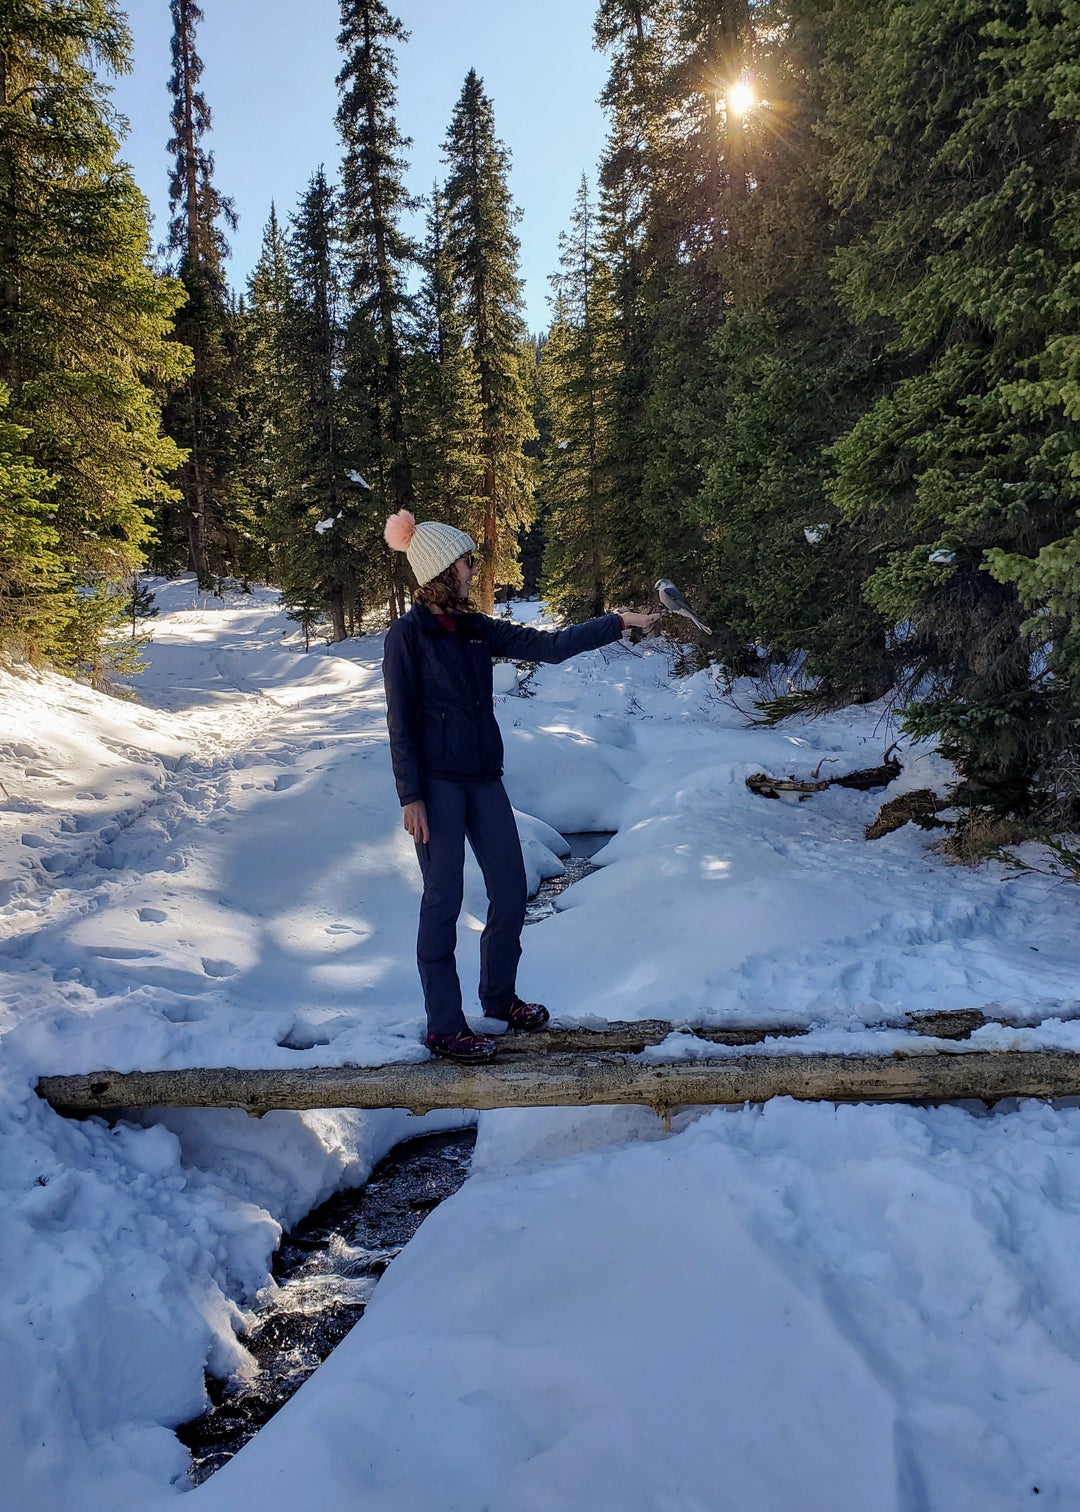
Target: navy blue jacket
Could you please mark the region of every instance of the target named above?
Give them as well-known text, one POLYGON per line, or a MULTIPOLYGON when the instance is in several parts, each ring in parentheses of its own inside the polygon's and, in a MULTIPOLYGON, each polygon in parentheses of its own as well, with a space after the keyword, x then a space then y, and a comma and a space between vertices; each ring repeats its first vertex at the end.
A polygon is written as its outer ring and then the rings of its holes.
POLYGON ((455 614, 456 632, 448 632, 430 611, 418 603, 392 624, 385 638, 383 667, 392 763, 401 805, 424 798, 427 776, 457 779, 501 777, 503 767, 503 744, 493 707, 492 659, 496 657, 554 663, 617 641, 623 632, 619 615, 610 614, 554 632, 541 631, 500 618, 476 614, 455 614))

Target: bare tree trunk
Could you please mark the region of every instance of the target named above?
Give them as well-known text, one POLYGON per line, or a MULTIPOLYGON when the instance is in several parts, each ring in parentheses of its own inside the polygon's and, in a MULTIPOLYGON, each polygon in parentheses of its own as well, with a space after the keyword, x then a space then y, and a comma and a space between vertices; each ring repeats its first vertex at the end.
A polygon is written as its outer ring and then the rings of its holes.
POLYGON ((494 608, 495 558, 497 547, 497 524, 494 497, 494 464, 490 462, 485 466, 485 493, 488 499, 484 514, 481 569, 477 602, 481 611, 486 614, 491 614, 494 608))
POLYGON ((328 611, 332 629, 332 639, 335 643, 343 641, 347 638, 345 611, 344 590, 339 584, 331 589, 328 607, 328 611))
POLYGON ((389 603, 390 615, 392 621, 404 614, 407 607, 406 586, 404 572, 399 553, 394 553, 392 563, 392 583, 389 603))
POLYGON ((397 1107, 421 1114, 436 1108, 488 1109, 501 1107, 645 1105, 664 1115, 679 1106, 735 1105, 786 1096, 801 1100, 842 1102, 976 1099, 990 1103, 1006 1098, 1075 1096, 1080 1092, 1080 1056, 1077 1052, 1004 1050, 869 1056, 751 1054, 709 1061, 681 1060, 665 1064, 594 1052, 532 1056, 484 1066, 460 1066, 439 1061, 401 1062, 385 1066, 252 1070, 217 1068, 44 1077, 37 1084, 37 1093, 63 1112, 83 1114, 122 1109, 167 1106, 240 1107, 258 1116, 272 1109, 397 1107))
POLYGON ((185 503, 189 551, 189 569, 195 573, 199 586, 206 589, 213 585, 206 543, 207 538, 206 519, 207 500, 199 449, 200 432, 196 429, 189 459, 188 473, 191 480, 191 490, 185 490, 185 503))

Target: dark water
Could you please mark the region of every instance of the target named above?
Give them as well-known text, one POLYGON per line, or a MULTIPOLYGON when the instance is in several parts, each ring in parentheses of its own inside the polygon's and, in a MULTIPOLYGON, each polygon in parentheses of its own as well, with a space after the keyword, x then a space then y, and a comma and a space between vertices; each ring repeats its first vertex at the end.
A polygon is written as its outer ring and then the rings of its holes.
POLYGON ((570 854, 562 859, 565 870, 564 875, 544 880, 536 893, 527 905, 526 924, 535 923, 554 914, 557 910, 554 900, 571 886, 598 868, 593 864, 591 858, 608 843, 612 836, 610 832, 582 832, 565 836, 571 847, 570 854))
MULTIPOLYGON (((337 1194, 311 1213, 281 1243, 272 1267, 277 1288, 242 1339, 259 1366, 254 1380, 240 1388, 208 1377, 209 1411, 178 1429, 178 1436, 192 1453, 191 1480, 199 1485, 229 1460, 279 1409, 360 1320, 381 1274, 416 1232, 427 1213, 459 1188, 467 1176, 475 1129, 423 1136, 397 1146, 375 1169, 364 1188, 337 1194)), ((528 906, 527 924, 554 914, 556 897, 596 868, 590 859, 612 837, 606 832, 568 835, 572 853, 564 859, 565 875, 544 881, 528 906)))
POLYGON ((428 1213, 465 1182, 475 1138, 474 1128, 424 1136, 398 1146, 377 1166, 364 1188, 337 1194, 307 1216, 293 1232, 283 1238, 272 1269, 279 1286, 242 1340, 259 1363, 256 1378, 239 1390, 209 1377, 206 1384, 213 1405, 206 1413, 177 1430, 192 1456, 191 1479, 198 1485, 222 1466, 272 1417, 360 1319, 380 1276, 417 1230, 428 1213))

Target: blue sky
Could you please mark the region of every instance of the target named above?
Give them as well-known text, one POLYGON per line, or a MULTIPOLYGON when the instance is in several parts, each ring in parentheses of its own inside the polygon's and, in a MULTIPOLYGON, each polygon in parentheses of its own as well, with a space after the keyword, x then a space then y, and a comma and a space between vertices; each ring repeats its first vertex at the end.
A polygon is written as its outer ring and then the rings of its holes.
MULTIPOLYGON (((589 0, 405 0, 390 7, 413 36, 399 51, 399 126, 411 138, 409 188, 420 194, 445 174, 440 147, 467 70, 476 67, 495 106, 497 130, 512 153, 511 192, 524 213, 518 231, 529 328, 537 331, 548 324, 547 277, 557 266, 559 232, 566 227, 582 170, 593 179, 604 136, 604 120, 596 100, 606 75, 607 61, 592 49, 593 6, 589 0)), ((340 151, 333 123, 336 104, 338 2, 331 0, 201 0, 204 16, 198 44, 205 67, 203 86, 214 119, 209 145, 215 153, 217 186, 234 200, 241 226, 231 237, 233 282, 242 283, 255 260, 271 199, 285 216, 320 162, 336 177, 340 151)), ((127 8, 134 37, 134 72, 116 81, 115 99, 132 126, 123 150, 155 212, 155 240, 163 239, 166 220, 170 16, 167 0, 129 0, 127 8)))

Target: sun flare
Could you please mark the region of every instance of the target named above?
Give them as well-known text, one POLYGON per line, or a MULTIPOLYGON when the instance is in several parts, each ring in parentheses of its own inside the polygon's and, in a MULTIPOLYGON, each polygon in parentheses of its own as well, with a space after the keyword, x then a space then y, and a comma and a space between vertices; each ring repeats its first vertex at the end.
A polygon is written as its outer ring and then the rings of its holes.
POLYGON ((730 86, 727 92, 726 100, 727 108, 733 115, 740 116, 744 115, 756 104, 756 96, 753 86, 745 80, 740 80, 730 86))

